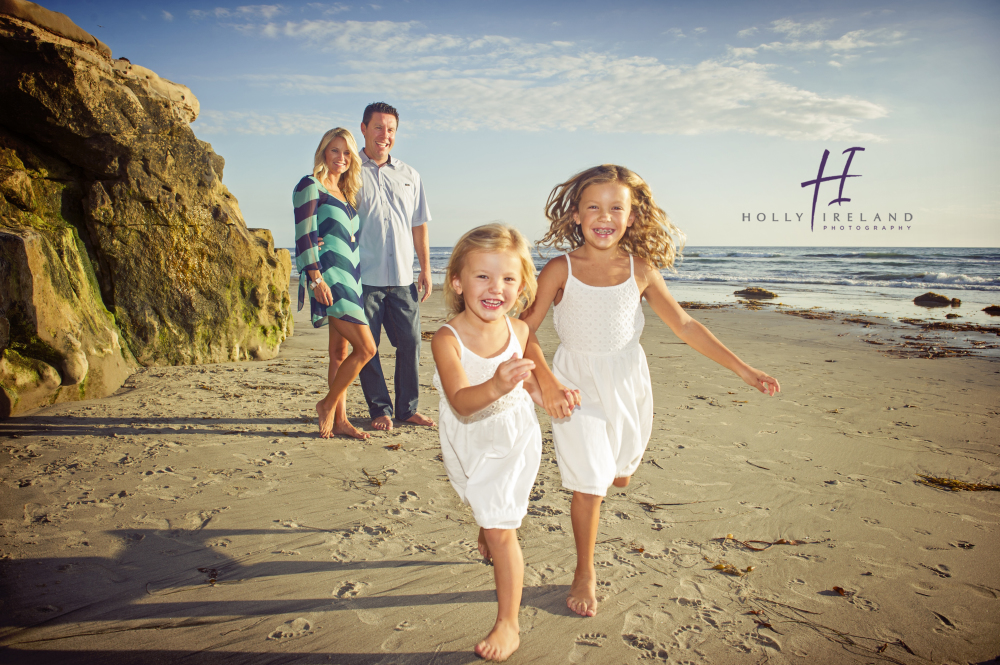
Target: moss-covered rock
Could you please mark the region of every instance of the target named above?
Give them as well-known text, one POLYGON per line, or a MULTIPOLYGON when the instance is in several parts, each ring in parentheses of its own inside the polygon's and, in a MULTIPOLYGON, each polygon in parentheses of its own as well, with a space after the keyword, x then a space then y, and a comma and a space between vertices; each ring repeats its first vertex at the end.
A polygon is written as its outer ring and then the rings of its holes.
POLYGON ((46 401, 26 398, 40 391, 50 401, 68 399, 65 387, 75 386, 76 398, 103 396, 116 389, 136 364, 153 365, 271 358, 292 330, 291 304, 287 293, 292 264, 287 250, 275 250, 269 230, 247 228, 236 200, 222 183, 224 161, 187 126, 198 114, 198 102, 186 87, 160 78, 151 71, 111 57, 110 50, 76 27, 68 18, 20 0, 6 0, 0 4, 0 220, 0 274, 15 287, 0 293, 0 316, 9 331, 0 351, 11 351, 2 380, 8 412, 18 413, 46 401), (50 374, 39 363, 56 372, 55 389, 50 374), (39 390, 29 387, 33 375, 39 390))

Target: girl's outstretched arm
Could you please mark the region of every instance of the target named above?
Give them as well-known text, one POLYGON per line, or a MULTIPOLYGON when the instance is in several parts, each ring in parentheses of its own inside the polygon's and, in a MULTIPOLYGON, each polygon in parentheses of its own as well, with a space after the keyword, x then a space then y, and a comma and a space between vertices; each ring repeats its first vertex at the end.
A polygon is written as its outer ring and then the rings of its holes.
POLYGON ((461 364, 461 351, 457 340, 452 332, 446 328, 441 328, 432 338, 432 351, 444 391, 449 402, 456 412, 463 416, 469 416, 483 409, 511 391, 521 381, 529 377, 535 365, 531 360, 514 357, 501 363, 492 378, 479 385, 471 386, 461 364))
POLYGON ((535 361, 534 375, 541 392, 542 405, 551 418, 569 417, 574 406, 579 404, 579 393, 568 389, 560 383, 548 366, 535 333, 554 301, 560 297, 568 275, 565 257, 559 257, 549 261, 538 276, 538 286, 535 298, 531 306, 520 315, 520 319, 528 324, 529 336, 523 357, 535 361))
POLYGON ((638 283, 643 295, 653 310, 671 329, 679 338, 700 353, 737 374, 746 383, 771 396, 780 391, 780 386, 776 380, 764 372, 749 366, 719 341, 708 329, 685 312, 670 293, 659 271, 642 260, 636 258, 638 276, 645 282, 638 283))

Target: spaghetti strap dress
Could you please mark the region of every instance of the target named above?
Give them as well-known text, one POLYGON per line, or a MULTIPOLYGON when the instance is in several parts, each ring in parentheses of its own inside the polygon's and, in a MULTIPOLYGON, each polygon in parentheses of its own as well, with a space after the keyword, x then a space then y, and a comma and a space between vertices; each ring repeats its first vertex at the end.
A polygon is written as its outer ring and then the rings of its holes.
POLYGON ((615 478, 633 475, 640 463, 651 434, 653 415, 652 387, 645 354, 639 342, 644 323, 640 292, 634 277, 634 259, 630 258, 630 278, 621 284, 605 287, 588 286, 572 275, 572 259, 566 254, 568 275, 561 300, 554 308, 554 325, 560 340, 553 362, 553 373, 566 387, 580 391, 582 404, 567 418, 553 420, 553 440, 563 486, 573 491, 604 496, 615 478))
POLYGON ((328 317, 334 317, 351 323, 367 325, 360 281, 360 261, 358 237, 359 223, 357 212, 352 205, 334 196, 312 175, 301 178, 293 192, 296 240, 296 265, 299 271, 298 310, 302 309, 307 291, 310 299, 312 325, 318 328, 328 323, 328 317), (318 270, 331 291, 333 305, 324 305, 317 300, 309 283, 308 270, 318 270), (321 238, 324 245, 318 245, 321 238))
MULTIPOLYGON (((477 524, 486 529, 517 529, 527 512, 530 492, 538 472, 542 448, 541 433, 533 402, 521 383, 506 395, 471 416, 461 416, 449 404, 436 370, 432 381, 440 394, 439 429, 443 460, 451 484, 461 499, 471 507, 477 524)), ((509 319, 505 316, 510 340, 506 348, 497 356, 485 359, 466 348, 454 327, 444 324, 455 336, 460 348, 462 366, 471 385, 479 385, 491 379, 499 365, 516 353, 521 356, 522 350, 509 319)))

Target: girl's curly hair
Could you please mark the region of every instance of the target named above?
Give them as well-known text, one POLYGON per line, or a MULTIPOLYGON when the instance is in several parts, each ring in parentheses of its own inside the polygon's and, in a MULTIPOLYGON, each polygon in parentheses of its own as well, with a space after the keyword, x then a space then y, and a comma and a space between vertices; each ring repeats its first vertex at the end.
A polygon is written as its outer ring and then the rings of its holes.
POLYGON ((657 268, 667 268, 674 272, 673 263, 683 248, 686 237, 670 220, 666 213, 656 205, 647 183, 639 176, 625 167, 608 164, 587 169, 554 188, 550 194, 546 203, 545 214, 550 222, 550 228, 537 245, 572 250, 582 246, 585 242, 581 227, 573 220, 584 190, 591 185, 609 183, 618 183, 629 188, 631 195, 631 211, 634 215, 634 222, 627 230, 618 245, 631 255, 641 257, 657 268))
POLYGON ((465 302, 463 296, 456 292, 452 283, 454 279, 459 278, 467 256, 473 252, 481 252, 492 253, 507 252, 514 254, 520 261, 521 287, 517 302, 508 315, 515 317, 532 304, 537 290, 537 283, 529 243, 517 229, 500 223, 490 223, 473 229, 466 233, 454 247, 448 263, 444 285, 445 301, 451 314, 455 315, 465 310, 465 302))

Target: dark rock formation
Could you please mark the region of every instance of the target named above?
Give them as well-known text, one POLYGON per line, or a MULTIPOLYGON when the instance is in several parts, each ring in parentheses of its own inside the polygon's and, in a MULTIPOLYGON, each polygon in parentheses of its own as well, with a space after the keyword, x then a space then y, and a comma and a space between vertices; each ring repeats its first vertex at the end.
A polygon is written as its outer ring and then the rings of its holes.
POLYGON ((269 230, 247 228, 235 199, 221 182, 224 161, 187 126, 198 115, 198 102, 186 87, 161 79, 149 70, 110 57, 110 50, 64 16, 22 0, 0 0, 0 215, 0 358, 0 418, 56 401, 107 396, 139 365, 198 363, 273 357, 292 328, 288 288, 291 265, 287 250, 275 250, 269 230))
MULTIPOLYGON (((1000 306, 996 305, 992 305, 983 309, 984 312, 991 316, 1000 316, 1000 306)), ((2 331, 0 331, 0 334, 2 334, 2 331)))
POLYGON ((931 292, 928 292, 914 298, 914 304, 926 307, 942 307, 946 306, 957 307, 961 305, 961 301, 956 298, 952 298, 931 292))
POLYGON ((771 292, 759 287, 749 287, 742 290, 734 292, 734 296, 752 300, 773 299, 779 296, 775 293, 771 292))

